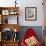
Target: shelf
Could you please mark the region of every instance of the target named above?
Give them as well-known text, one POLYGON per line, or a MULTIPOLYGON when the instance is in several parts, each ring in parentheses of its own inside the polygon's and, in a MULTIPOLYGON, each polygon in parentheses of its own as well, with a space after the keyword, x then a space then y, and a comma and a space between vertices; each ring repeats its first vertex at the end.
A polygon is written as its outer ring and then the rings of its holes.
POLYGON ((3 10, 10 9, 19 9, 19 7, 0 7, 1 10, 5 9, 3 10))
POLYGON ((19 42, 19 40, 14 40, 16 41, 9 40, 11 41, 2 41, 5 43, 14 43, 12 42, 16 43, 14 42, 19 42))
POLYGON ((18 17, 19 17, 19 7, 0 7, 0 22, 1 24, 0 24, 0 31, 1 33, 0 33, 0 36, 1 38, 0 38, 0 42, 1 43, 0 46, 18 46, 18 42, 20 41, 18 40, 18 32, 19 32, 20 28, 19 24, 18 24, 18 17), (13 23, 13 20, 14 20, 14 23, 13 23), (16 39, 14 40, 14 39, 16 39), (10 17, 11 17, 11 18, 10 17), (15 18, 16 18, 16 19, 15 18), (6 32, 5 31, 6 31, 6 32), (12 32, 13 31, 13 32, 12 32), (5 33, 6 33, 6 34, 5 33), (4 35, 5 34, 5 35, 4 35), (5 35, 6 35, 6 36, 5 35), (6 37, 7 37, 7 38, 6 37), (16 41, 17 40, 17 41, 16 41))
POLYGON ((12 23, 13 19, 12 22, 11 19, 9 22, 9 15, 11 18, 13 16, 17 18, 16 19, 14 22, 16 23, 13 23, 14 24, 18 24, 18 20, 19 12, 19 7, 0 7, 0 24, 7 24, 5 23, 9 24, 12 24, 12 23), (10 21, 11 21, 11 23, 9 23, 10 21), (16 17, 16 16, 17 16, 18 17, 16 17))
POLYGON ((14 25, 16 24, 0 24, 1 30, 1 31, 6 28, 12 29, 14 31, 16 28, 17 32, 18 32, 20 28, 19 24, 14 25))
POLYGON ((18 24, 18 16, 2 16, 2 24, 7 24, 5 23, 10 24, 18 24))
POLYGON ((19 7, 0 7, 0 14, 3 15, 7 15, 5 16, 10 15, 17 15, 18 17, 19 13, 19 7))

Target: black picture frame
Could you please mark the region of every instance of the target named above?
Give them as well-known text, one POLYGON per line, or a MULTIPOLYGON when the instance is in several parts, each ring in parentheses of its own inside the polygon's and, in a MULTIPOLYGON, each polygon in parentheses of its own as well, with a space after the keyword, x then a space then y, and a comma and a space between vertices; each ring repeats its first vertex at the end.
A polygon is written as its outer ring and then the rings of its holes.
POLYGON ((36 21, 37 19, 37 8, 35 7, 25 7, 25 20, 28 21, 36 21))

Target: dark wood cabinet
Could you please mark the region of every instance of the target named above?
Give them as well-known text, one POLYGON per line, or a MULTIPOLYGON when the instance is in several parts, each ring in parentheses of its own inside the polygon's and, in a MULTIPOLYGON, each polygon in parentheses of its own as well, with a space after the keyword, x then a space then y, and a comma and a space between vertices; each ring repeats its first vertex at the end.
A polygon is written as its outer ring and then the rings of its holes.
POLYGON ((19 7, 0 7, 0 32, 2 33, 0 35, 1 35, 1 38, 0 39, 2 40, 0 41, 0 46, 18 46, 18 43, 19 43, 19 39, 16 39, 16 36, 18 38, 17 34, 18 35, 18 32, 19 32, 19 27, 20 27, 18 23, 18 17, 19 17, 19 7), (8 19, 9 16, 13 17, 13 16, 16 17, 16 23, 15 24, 9 24, 8 19), (10 34, 9 32, 15 33, 14 34, 10 34), (6 31, 6 34, 5 34, 6 36, 3 36, 6 31), (17 17, 16 16, 17 16, 17 17), (2 36, 3 36, 3 37, 2 36), (7 36, 7 37, 6 36, 7 36), (10 37, 11 37, 11 38, 10 37), (10 38, 10 39, 9 38, 10 38))

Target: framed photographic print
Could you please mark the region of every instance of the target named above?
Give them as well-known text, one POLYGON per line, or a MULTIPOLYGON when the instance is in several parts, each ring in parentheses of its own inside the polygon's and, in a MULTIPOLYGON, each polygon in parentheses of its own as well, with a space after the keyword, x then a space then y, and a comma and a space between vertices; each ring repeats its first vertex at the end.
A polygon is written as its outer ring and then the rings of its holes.
POLYGON ((2 10, 2 15, 9 15, 9 10, 2 10))
POLYGON ((37 19, 37 8, 35 7, 26 7, 25 10, 25 20, 30 21, 36 21, 37 19))

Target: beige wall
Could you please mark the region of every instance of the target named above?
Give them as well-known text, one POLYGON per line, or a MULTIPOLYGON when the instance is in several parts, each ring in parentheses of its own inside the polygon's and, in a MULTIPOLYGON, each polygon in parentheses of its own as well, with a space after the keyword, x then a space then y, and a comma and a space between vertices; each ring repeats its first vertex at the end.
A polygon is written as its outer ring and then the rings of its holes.
MULTIPOLYGON (((17 0, 17 4, 18 2, 17 6, 19 6, 19 16, 20 14, 19 18, 19 22, 20 26, 44 26, 43 19, 44 21, 43 9, 43 5, 42 4, 43 0, 17 0), (37 20, 35 21, 25 21, 25 7, 37 7, 37 20)), ((5 7, 10 6, 15 6, 15 5, 14 1, 16 0, 0 0, 0 6, 4 7, 5 5, 5 7)), ((13 21, 12 22, 11 20, 12 17, 9 17, 9 23, 11 21, 11 22, 15 23, 14 19, 13 21)), ((15 17, 14 16, 14 18, 15 18, 15 17)))
POLYGON ((46 0, 44 0, 44 26, 46 26, 46 0))
POLYGON ((46 46, 46 0, 43 0, 44 2, 43 6, 44 4, 44 38, 45 46, 46 46))

